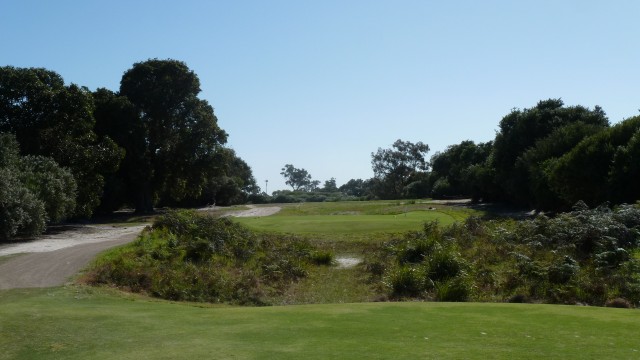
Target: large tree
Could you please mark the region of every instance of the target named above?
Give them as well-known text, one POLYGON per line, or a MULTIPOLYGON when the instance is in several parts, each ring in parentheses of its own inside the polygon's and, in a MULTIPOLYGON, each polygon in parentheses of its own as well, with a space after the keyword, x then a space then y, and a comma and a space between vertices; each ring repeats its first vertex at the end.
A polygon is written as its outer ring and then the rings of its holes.
POLYGON ((326 180, 322 189, 321 190, 321 191, 326 192, 337 192, 338 190, 337 184, 336 183, 336 179, 332 177, 330 180, 326 180))
POLYGON ((312 185, 312 178, 308 171, 302 168, 297 168, 290 164, 286 164, 281 170, 281 175, 286 179, 285 183, 290 186, 291 186, 293 191, 298 191, 304 189, 306 189, 312 185))
POLYGON ((591 206, 596 206, 606 201, 613 201, 617 203, 637 201, 640 194, 640 165, 640 115, 625 120, 610 128, 601 131, 584 139, 574 148, 548 165, 547 170, 551 188, 557 192, 564 201, 567 206, 582 200, 591 206))
POLYGON ((60 165, 70 169, 78 185, 78 189, 75 213, 80 216, 90 216, 98 205, 103 188, 105 174, 111 173, 117 169, 122 153, 115 143, 109 137, 98 137, 94 132, 93 99, 88 89, 72 84, 66 87, 63 80, 57 73, 42 68, 18 68, 7 66, 0 68, 0 132, 8 132, 15 135, 19 143, 22 154, 39 155, 51 157, 60 165))
POLYGON ((433 196, 436 197, 457 195, 474 196, 477 192, 475 174, 474 172, 475 166, 481 165, 485 163, 492 149, 492 142, 475 144, 473 141, 467 140, 458 144, 448 146, 445 151, 435 153, 431 158, 431 171, 430 178, 433 185, 433 196))
POLYGON ((249 165, 236 154, 234 150, 225 148, 218 152, 214 161, 211 165, 216 175, 209 178, 206 183, 201 194, 196 197, 190 197, 179 203, 180 205, 201 206, 209 204, 214 204, 226 206, 236 204, 245 203, 250 195, 259 193, 260 189, 256 182, 249 165))
POLYGON ((103 196, 99 210, 107 213, 118 209, 125 205, 134 206, 139 198, 140 184, 148 180, 148 176, 152 173, 152 169, 149 156, 147 156, 146 130, 141 120, 139 111, 127 98, 107 89, 102 88, 93 93, 96 108, 94 113, 96 120, 96 133, 112 138, 118 145, 124 149, 126 154, 117 172, 106 177, 106 182, 103 196))
POLYGON ((120 88, 120 95, 126 97, 134 107, 137 115, 132 121, 138 121, 139 125, 131 126, 133 132, 142 137, 136 140, 127 156, 131 156, 141 161, 140 173, 130 179, 133 193, 138 194, 133 200, 136 210, 147 212, 152 210, 155 203, 159 201, 179 201, 185 198, 199 196, 210 177, 215 176, 215 169, 211 166, 228 136, 218 125, 213 109, 206 100, 198 98, 200 91, 200 83, 196 74, 181 61, 153 59, 137 63, 123 75, 120 88))
POLYGON ((429 150, 429 146, 421 142, 413 143, 399 139, 393 143, 392 148, 388 149, 378 148, 377 152, 371 154, 373 172, 378 185, 376 190, 376 195, 383 198, 401 198, 406 191, 405 187, 411 183, 417 181, 422 181, 424 177, 424 172, 428 169, 428 164, 425 157, 429 150))
MULTIPOLYGON (((556 151, 547 151, 541 148, 536 156, 525 155, 525 153, 535 147, 537 143, 544 146, 539 142, 550 136, 557 138, 564 133, 556 133, 561 127, 578 125, 604 129, 610 125, 603 110, 597 106, 592 110, 581 106, 573 106, 565 107, 561 99, 550 99, 540 102, 533 108, 521 110, 514 110, 500 121, 500 128, 495 139, 490 165, 495 171, 495 181, 499 189, 501 199, 520 205, 535 206, 533 202, 531 174, 533 164, 526 162, 527 157, 538 162, 545 160, 540 157, 543 153, 553 156, 559 156, 556 151)), ((557 147, 561 151, 567 151, 581 139, 572 137, 562 141, 566 146, 557 147)), ((580 131, 581 136, 589 135, 589 131, 580 131)), ((573 132, 564 132, 569 136, 573 132)))

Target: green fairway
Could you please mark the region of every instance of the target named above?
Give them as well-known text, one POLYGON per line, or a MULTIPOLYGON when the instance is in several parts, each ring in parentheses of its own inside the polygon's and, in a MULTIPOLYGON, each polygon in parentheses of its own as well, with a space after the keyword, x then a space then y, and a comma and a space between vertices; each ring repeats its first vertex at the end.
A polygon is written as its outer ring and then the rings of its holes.
POLYGON ((357 234, 387 232, 391 233, 415 230, 419 230, 426 221, 437 221, 443 225, 449 225, 457 220, 453 216, 445 212, 434 210, 425 210, 398 214, 382 215, 302 215, 271 216, 256 218, 240 218, 236 220, 255 230, 289 233, 312 234, 357 234))
POLYGON ((221 359, 419 359, 512 359, 517 358, 540 359, 632 359, 640 356, 637 334, 640 329, 640 311, 589 307, 517 304, 439 303, 375 303, 246 308, 232 307, 210 307, 150 300, 133 296, 124 296, 109 290, 78 287, 0 291, 0 359, 193 359, 198 358, 221 359))

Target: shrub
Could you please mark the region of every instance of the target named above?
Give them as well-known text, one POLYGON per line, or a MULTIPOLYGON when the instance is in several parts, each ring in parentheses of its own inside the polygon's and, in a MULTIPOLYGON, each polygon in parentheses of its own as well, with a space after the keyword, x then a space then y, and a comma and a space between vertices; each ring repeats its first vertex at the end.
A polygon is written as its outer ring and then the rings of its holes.
POLYGON ((227 218, 215 218, 211 216, 199 214, 191 210, 181 210, 179 211, 171 211, 160 217, 154 222, 153 229, 164 229, 177 235, 179 244, 186 250, 187 259, 194 261, 202 261, 208 259, 217 254, 238 259, 245 259, 251 256, 255 246, 256 238, 249 230, 227 218))
POLYGON ((590 209, 580 202, 572 212, 559 214, 553 217, 542 215, 530 220, 486 220, 471 218, 464 223, 442 228, 436 223, 426 223, 422 231, 406 234, 402 239, 390 241, 383 249, 385 256, 372 256, 376 259, 366 266, 376 280, 379 272, 384 272, 382 278, 391 296, 443 299, 467 299, 473 296, 479 299, 507 299, 529 301, 572 304, 577 302, 602 306, 609 299, 620 297, 634 303, 640 303, 640 260, 637 254, 640 241, 640 207, 623 205, 611 209, 604 207, 590 209), (423 276, 422 281, 416 279, 417 273, 423 276))
POLYGON ((275 196, 274 196, 271 201, 273 203, 294 203, 301 202, 300 200, 290 195, 284 194, 279 194, 275 196))
POLYGON ((451 251, 446 251, 442 250, 435 253, 427 260, 428 266, 428 277, 433 281, 442 281, 458 277, 466 267, 466 262, 457 254, 451 251))
POLYGON ((42 233, 45 228, 46 219, 45 204, 26 188, 18 179, 14 172, 8 169, 0 168, 0 241, 7 241, 17 235, 33 236, 42 233))
POLYGON ((525 303, 529 302, 529 300, 526 295, 522 294, 516 294, 512 296, 508 299, 509 304, 510 303, 525 303))
POLYGON ((458 276, 435 284, 435 297, 437 301, 460 302, 468 301, 471 297, 472 287, 471 283, 463 276, 458 276))
POLYGON ((19 167, 21 181, 36 197, 44 202, 47 215, 48 221, 52 223, 58 223, 72 216, 76 206, 76 195, 77 187, 75 179, 69 170, 60 167, 53 159, 41 156, 26 156, 21 159, 19 167))
POLYGON ((171 211, 157 219, 152 229, 144 232, 138 240, 120 249, 113 250, 97 260, 87 275, 88 282, 96 284, 108 284, 172 300, 219 302, 242 304, 265 305, 269 296, 282 293, 290 284, 307 275, 307 269, 315 260, 332 261, 333 254, 320 252, 311 246, 308 241, 293 237, 281 238, 274 235, 259 236, 244 227, 225 218, 217 218, 191 211, 171 211))
POLYGON ((38 235, 44 231, 46 223, 62 221, 73 213, 76 205, 76 182, 69 171, 60 167, 55 161, 50 158, 39 156, 19 156, 19 146, 14 135, 0 133, 0 241, 6 241, 18 235, 29 236, 38 235))
POLYGON ((631 308, 633 307, 629 301, 625 299, 621 298, 617 298, 609 300, 605 303, 606 308, 607 307, 620 308, 631 308))
POLYGON ((394 269, 389 276, 388 280, 388 285, 391 290, 391 295, 395 297, 414 297, 419 296, 424 293, 425 283, 425 277, 421 268, 409 265, 404 265, 394 269))
POLYGON ((434 252, 439 245, 433 239, 427 239, 421 238, 419 239, 407 241, 405 245, 400 248, 397 256, 399 264, 414 264, 421 263, 427 257, 434 252))
POLYGON ((330 265, 334 263, 335 258, 333 253, 329 251, 314 251, 311 255, 311 260, 314 264, 319 265, 330 265))
POLYGON ((595 255, 595 261, 597 268, 601 270, 612 269, 617 268, 621 264, 626 261, 630 260, 630 255, 625 249, 621 248, 616 249, 611 251, 605 251, 601 253, 595 255))
POLYGON ((548 272, 548 278, 550 282, 558 284, 564 284, 570 281, 578 272, 580 268, 578 264, 574 259, 569 256, 565 256, 562 262, 553 265, 549 267, 548 272))

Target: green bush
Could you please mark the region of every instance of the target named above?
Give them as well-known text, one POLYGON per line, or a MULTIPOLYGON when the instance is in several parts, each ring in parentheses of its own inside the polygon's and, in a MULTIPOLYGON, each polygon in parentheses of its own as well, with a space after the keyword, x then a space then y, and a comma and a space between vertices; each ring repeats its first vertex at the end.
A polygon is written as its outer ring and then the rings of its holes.
POLYGON ((380 278, 380 272, 391 297, 401 298, 414 297, 450 301, 463 301, 471 299, 492 300, 516 298, 528 301, 569 304, 580 303, 603 306, 608 299, 623 298, 634 304, 640 304, 640 212, 638 206, 622 205, 611 209, 603 206, 591 210, 580 202, 572 212, 521 220, 483 220, 476 218, 444 228, 432 223, 426 224, 422 231, 406 234, 403 238, 390 241, 381 248, 381 255, 371 256, 367 266, 374 280, 380 278))
POLYGON ((99 259, 87 274, 87 281, 96 284, 107 284, 167 299, 241 304, 266 305, 273 296, 281 293, 294 282, 307 275, 309 266, 317 263, 318 258, 332 259, 333 254, 320 252, 306 241, 293 237, 282 238, 274 235, 258 236, 246 228, 226 218, 214 218, 205 214, 185 210, 169 212, 158 218, 151 229, 143 233, 139 239, 124 248, 113 250, 99 259))
POLYGON ((311 260, 314 264, 319 265, 332 265, 335 261, 335 257, 333 253, 329 251, 314 251, 311 255, 311 260))
POLYGON ((19 156, 19 146, 14 135, 0 133, 0 241, 6 241, 16 236, 32 236, 40 234, 44 231, 47 223, 59 222, 72 215, 76 205, 76 182, 69 171, 60 167, 56 162, 49 158, 40 156, 19 156))
POLYGON ((435 284, 435 298, 437 301, 450 302, 464 302, 470 300, 472 291, 472 285, 464 276, 457 276, 435 284))
POLYGON ((73 176, 69 170, 60 167, 53 159, 40 156, 26 156, 21 159, 19 166, 19 177, 21 181, 36 197, 44 202, 48 221, 52 223, 58 223, 72 216, 76 206, 76 198, 77 186, 73 176))
POLYGON ((446 251, 442 250, 435 253, 427 259, 428 267, 428 277, 435 282, 443 281, 458 277, 463 273, 466 267, 466 262, 457 254, 451 251, 446 251))
POLYGON ((422 262, 429 256, 434 252, 439 245, 434 240, 430 239, 419 238, 411 241, 407 241, 405 245, 401 247, 398 253, 397 257, 400 264, 417 264, 422 262))
POLYGON ((38 235, 44 231, 46 222, 46 214, 44 202, 39 199, 21 183, 15 173, 8 169, 0 168, 0 241, 8 241, 17 235, 28 236, 38 235))
POLYGON ((395 297, 416 297, 424 294, 425 280, 424 271, 419 267, 408 265, 402 265, 392 270, 392 271, 388 276, 387 282, 388 286, 391 290, 391 295, 395 297))
POLYGON ((565 284, 571 280, 579 271, 580 267, 577 262, 569 256, 565 256, 561 262, 553 264, 549 267, 548 272, 548 278, 551 283, 561 284, 565 284))

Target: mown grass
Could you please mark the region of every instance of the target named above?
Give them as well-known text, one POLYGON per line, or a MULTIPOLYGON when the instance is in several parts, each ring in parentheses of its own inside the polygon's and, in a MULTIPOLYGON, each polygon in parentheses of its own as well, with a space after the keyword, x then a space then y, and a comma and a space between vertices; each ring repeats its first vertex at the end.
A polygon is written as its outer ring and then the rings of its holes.
POLYGON ((405 202, 370 201, 360 202, 337 202, 286 204, 282 205, 281 211, 274 215, 265 217, 235 218, 235 220, 257 231, 300 234, 304 235, 313 234, 325 239, 329 234, 336 240, 348 241, 353 240, 367 240, 376 241, 380 239, 382 234, 393 234, 420 229, 425 222, 437 221, 444 226, 466 219, 469 215, 483 215, 483 212, 461 207, 446 206, 424 202, 409 201, 405 202))
POLYGON ((446 213, 437 211, 413 211, 407 213, 395 215, 296 215, 250 218, 238 218, 237 221, 255 230, 262 231, 303 234, 358 234, 387 233, 395 233, 420 229, 424 222, 435 220, 444 225, 448 225, 456 221, 454 217, 446 213))
POLYGON ((196 358, 241 359, 323 359, 332 358, 355 359, 550 359, 631 359, 640 357, 637 334, 640 329, 640 312, 634 310, 587 307, 517 304, 440 303, 379 303, 312 305, 277 307, 217 307, 154 300, 118 293, 111 290, 82 287, 0 291, 0 359, 192 359, 196 358))
POLYGON ((452 213, 476 214, 480 211, 473 210, 460 206, 449 206, 426 201, 407 200, 405 201, 354 201, 332 202, 305 203, 291 204, 279 204, 283 209, 275 216, 306 215, 396 215, 414 211, 427 210, 435 210, 452 213))

